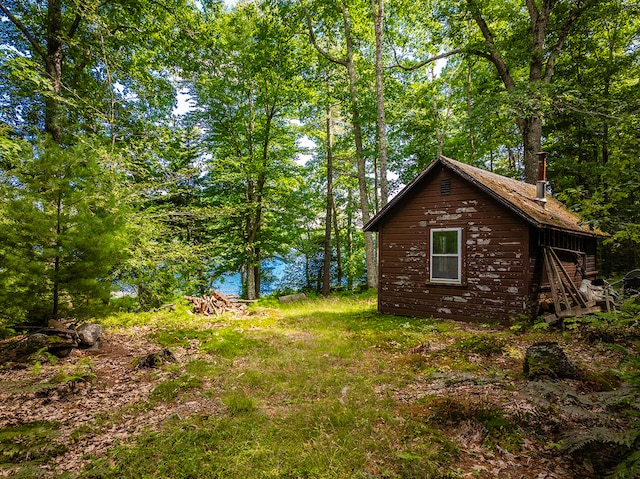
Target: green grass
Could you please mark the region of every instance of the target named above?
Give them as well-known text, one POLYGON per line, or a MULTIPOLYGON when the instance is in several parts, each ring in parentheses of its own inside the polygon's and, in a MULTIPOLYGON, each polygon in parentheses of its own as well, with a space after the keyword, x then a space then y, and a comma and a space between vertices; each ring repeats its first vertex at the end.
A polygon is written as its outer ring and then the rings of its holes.
MULTIPOLYGON (((333 297, 280 305, 271 300, 257 302, 251 315, 239 318, 204 318, 191 315, 180 309, 135 315, 125 313, 107 318, 102 323, 122 333, 132 326, 149 326, 148 337, 160 347, 179 348, 189 352, 189 360, 165 365, 156 373, 157 383, 146 401, 126 406, 144 411, 162 410, 204 398, 215 403, 214 413, 171 415, 159 431, 147 432, 109 450, 106 457, 95 459, 75 478, 256 478, 462 478, 457 462, 463 453, 452 431, 471 426, 482 432, 482 446, 491 454, 504 450, 517 454, 523 443, 522 430, 495 403, 447 394, 410 396, 411 389, 441 379, 482 384, 497 382, 507 392, 520 371, 501 368, 498 364, 516 363, 522 359, 522 346, 552 332, 513 330, 506 328, 377 314, 375 298, 366 295, 333 297)), ((119 411, 113 411, 90 424, 79 427, 71 440, 89 436, 92 430, 119 424, 119 411)), ((593 375, 592 382, 609 383, 609 374, 593 375)), ((42 438, 54 433, 42 430, 42 438)))
POLYGON ((59 424, 52 422, 45 422, 39 421, 15 427, 11 427, 0 430, 0 475, 4 468, 10 465, 20 464, 24 470, 23 474, 32 469, 38 464, 44 464, 51 458, 58 456, 66 451, 66 446, 56 440, 58 436, 57 431, 59 424))
POLYGON ((202 383, 200 379, 192 376, 182 376, 175 379, 170 379, 162 382, 155 387, 152 392, 150 398, 151 402, 169 402, 178 397, 179 393, 185 391, 192 389, 200 388, 202 383))
MULTIPOLYGON (((388 396, 376 394, 376 386, 392 384, 400 386, 411 371, 399 371, 391 356, 414 346, 432 335, 441 335, 448 327, 442 323, 377 314, 375 298, 365 297, 314 299, 276 307, 271 303, 256 306, 256 315, 230 321, 221 318, 205 328, 192 322, 176 327, 164 327, 151 336, 163 347, 197 347, 203 357, 184 366, 188 378, 215 378, 223 413, 218 417, 177 421, 162 432, 146 434, 131 446, 114 449, 108 458, 93 463, 83 477, 120 478, 170 477, 175 478, 280 478, 455 477, 445 472, 458 453, 443 431, 406 420, 388 396)), ((160 383, 151 397, 163 401, 179 400, 180 394, 188 394, 191 383, 183 376, 160 383)))

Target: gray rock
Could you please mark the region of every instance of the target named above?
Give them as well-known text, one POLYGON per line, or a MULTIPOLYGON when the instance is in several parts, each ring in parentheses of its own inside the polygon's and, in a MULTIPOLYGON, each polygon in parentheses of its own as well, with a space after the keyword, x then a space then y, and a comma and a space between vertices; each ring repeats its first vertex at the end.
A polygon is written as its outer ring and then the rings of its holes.
POLYGON ((306 294, 304 293, 296 293, 298 294, 294 294, 282 296, 278 298, 280 302, 285 303, 289 303, 299 301, 306 299, 306 294))
POLYGON ((560 348, 556 342, 542 342, 531 345, 526 351, 523 364, 523 372, 526 377, 531 380, 545 377, 550 378, 556 378, 577 379, 579 374, 577 368, 568 358, 564 351, 560 348))
POLYGON ((80 346, 85 347, 90 347, 95 345, 100 339, 104 331, 103 327, 97 324, 83 324, 76 329, 78 335, 79 341, 80 346))

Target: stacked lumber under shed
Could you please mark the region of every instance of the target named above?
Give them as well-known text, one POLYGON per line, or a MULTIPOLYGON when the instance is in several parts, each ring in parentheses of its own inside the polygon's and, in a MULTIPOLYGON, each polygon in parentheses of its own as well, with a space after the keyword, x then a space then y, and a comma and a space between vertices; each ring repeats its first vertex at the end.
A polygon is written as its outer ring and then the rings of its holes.
POLYGON ((245 304, 239 300, 237 296, 233 295, 226 296, 218 291, 212 291, 211 295, 201 297, 187 296, 185 298, 192 303, 194 313, 198 314, 202 314, 206 316, 219 316, 228 312, 241 314, 245 312, 246 308, 245 304))
POLYGON ((596 312, 602 311, 602 307, 596 304, 596 301, 587 297, 573 282, 569 274, 556 254, 555 248, 549 247, 543 247, 543 254, 544 266, 550 286, 551 292, 553 298, 554 312, 544 317, 547 322, 553 322, 559 319, 571 317, 578 317, 596 312))

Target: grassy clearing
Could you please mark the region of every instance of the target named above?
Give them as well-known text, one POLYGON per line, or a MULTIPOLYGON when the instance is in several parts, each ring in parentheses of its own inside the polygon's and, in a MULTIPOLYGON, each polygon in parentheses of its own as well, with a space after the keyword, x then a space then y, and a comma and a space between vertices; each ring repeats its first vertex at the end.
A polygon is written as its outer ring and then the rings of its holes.
MULTIPOLYGON (((112 316, 102 323, 125 334, 131 326, 138 326, 157 346, 189 351, 189 360, 165 365, 145 402, 129 405, 126 411, 102 415, 97 422, 77 428, 71 440, 80 440, 103 428, 117 428, 120 421, 132 408, 151 415, 156 408, 166 410, 207 400, 216 403, 216 413, 174 413, 161 427, 123 441, 104 456, 92 459, 82 472, 58 476, 67 478, 258 478, 457 478, 473 472, 478 477, 495 477, 482 472, 497 455, 512 454, 523 456, 523 463, 536 463, 522 448, 536 441, 536 431, 526 429, 539 417, 524 410, 522 418, 502 408, 509 403, 516 382, 521 381, 521 359, 527 345, 539 340, 555 340, 568 347, 575 338, 563 332, 533 330, 516 332, 507 328, 377 314, 375 298, 366 295, 309 300, 292 304, 258 303, 252 314, 241 318, 222 317, 211 321, 188 314, 186 308, 149 314, 112 316), (486 461, 476 469, 470 461, 480 461, 486 452, 486 461), (474 455, 468 454, 471 437, 474 455)), ((617 387, 611 366, 603 365, 589 379, 617 387)), ((35 450, 54 433, 55 428, 38 429, 27 442, 35 450)), ((598 357, 608 362, 613 348, 600 344, 598 357)), ((617 352, 615 368, 622 367, 628 347, 617 352)), ((544 440, 531 448, 536 451, 546 448, 544 440)), ((596 362, 590 352, 584 355, 586 361, 596 362)), ((10 458, 25 457, 16 452, 10 458)))
POLYGON ((151 333, 158 344, 167 347, 197 347, 204 356, 185 365, 187 375, 160 384, 151 396, 170 402, 193 386, 193 378, 215 378, 225 413, 219 417, 194 417, 171 424, 163 432, 146 435, 133 444, 116 448, 109 457, 94 463, 82 477, 151 477, 196 478, 241 477, 255 478, 449 477, 448 468, 457 455, 457 448, 439 429, 428 427, 419 419, 405 418, 388 395, 375 392, 381 385, 399 387, 413 372, 389 363, 389 355, 419 344, 430 334, 439 335, 447 327, 439 323, 381 315, 376 312, 375 297, 317 299, 272 308, 269 303, 256 307, 256 314, 242 319, 220 320, 209 330, 191 322, 151 333))

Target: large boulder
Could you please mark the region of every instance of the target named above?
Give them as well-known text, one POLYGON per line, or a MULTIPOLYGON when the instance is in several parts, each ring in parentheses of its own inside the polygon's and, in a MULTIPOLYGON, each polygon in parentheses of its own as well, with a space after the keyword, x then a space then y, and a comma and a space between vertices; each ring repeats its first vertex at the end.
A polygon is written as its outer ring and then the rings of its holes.
POLYGON ((64 337, 39 333, 35 333, 22 337, 17 338, 5 345, 0 353, 0 363, 29 363, 34 361, 34 355, 41 351, 45 351, 60 358, 68 356, 73 348, 77 346, 77 342, 71 337, 64 337))
POLYGON ((84 324, 76 328, 79 340, 79 345, 82 347, 91 347, 95 345, 101 338, 104 331, 103 327, 97 324, 84 324))
POLYGON ((578 369, 569 359, 565 353, 556 342, 540 342, 532 345, 526 351, 523 364, 523 372, 526 377, 531 380, 542 378, 555 378, 578 379, 578 369))

